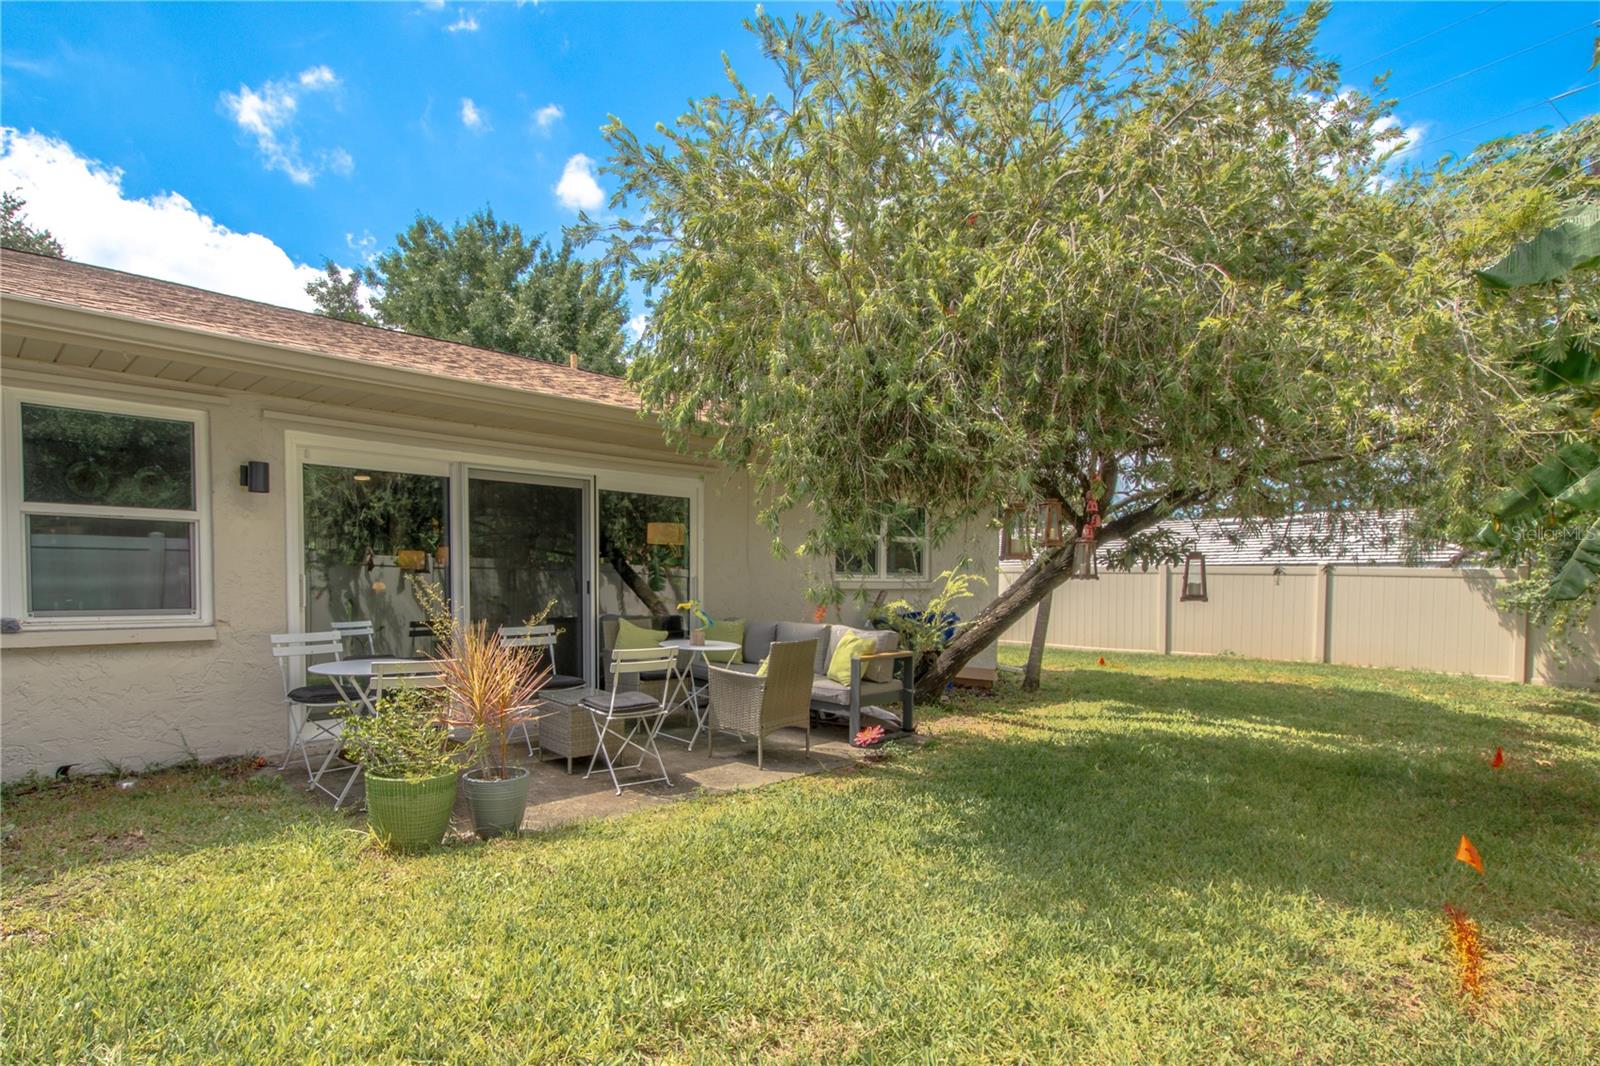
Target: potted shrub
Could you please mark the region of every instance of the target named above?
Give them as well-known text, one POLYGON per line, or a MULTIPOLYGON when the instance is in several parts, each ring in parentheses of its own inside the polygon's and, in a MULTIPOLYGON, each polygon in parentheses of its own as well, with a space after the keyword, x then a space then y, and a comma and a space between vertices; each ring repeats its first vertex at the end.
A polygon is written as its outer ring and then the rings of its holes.
POLYGON ((349 756, 362 767, 366 781, 366 801, 369 825, 385 846, 398 851, 413 851, 437 845, 447 831, 456 793, 457 767, 443 722, 444 698, 441 690, 399 688, 375 701, 375 714, 348 713, 343 719, 342 743, 349 756))
POLYGON ((510 765, 510 731, 531 718, 538 695, 553 674, 543 660, 543 648, 508 647, 483 621, 466 627, 450 623, 444 647, 437 660, 444 676, 444 692, 448 694, 447 725, 470 730, 468 748, 473 765, 462 778, 477 833, 483 839, 519 831, 531 782, 528 768, 510 765))

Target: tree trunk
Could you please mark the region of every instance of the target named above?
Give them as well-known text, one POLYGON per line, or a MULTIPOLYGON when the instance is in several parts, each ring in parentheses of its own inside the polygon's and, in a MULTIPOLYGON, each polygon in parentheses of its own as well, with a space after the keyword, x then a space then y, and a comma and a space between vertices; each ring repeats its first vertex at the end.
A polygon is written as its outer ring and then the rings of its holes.
POLYGON ((623 583, 643 604, 654 620, 669 617, 673 612, 669 611, 649 584, 647 579, 636 570, 619 550, 605 550, 604 555, 607 562, 611 564, 623 583))
POLYGON ((959 671, 976 655, 996 640, 1001 633, 1071 575, 1073 548, 1070 539, 1067 544, 1038 555, 1016 581, 978 614, 939 655, 929 670, 917 679, 917 699, 936 700, 959 671))
POLYGON ((1037 606, 1035 623, 1029 654, 1024 673, 1022 689, 1029 692, 1037 691, 1040 685, 1040 677, 1048 627, 1052 610, 1053 590, 1046 593, 1037 606))

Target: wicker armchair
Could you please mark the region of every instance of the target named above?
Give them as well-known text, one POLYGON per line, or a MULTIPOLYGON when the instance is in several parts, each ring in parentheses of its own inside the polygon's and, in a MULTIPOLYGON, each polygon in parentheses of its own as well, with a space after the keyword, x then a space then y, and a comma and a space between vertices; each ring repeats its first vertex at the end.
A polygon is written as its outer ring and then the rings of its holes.
POLYGON ((817 641, 774 642, 771 646, 765 677, 709 665, 710 723, 707 754, 714 755, 714 741, 718 730, 756 737, 758 770, 764 766, 763 737, 781 728, 792 727, 804 728, 806 732, 806 752, 810 751, 810 701, 817 641))

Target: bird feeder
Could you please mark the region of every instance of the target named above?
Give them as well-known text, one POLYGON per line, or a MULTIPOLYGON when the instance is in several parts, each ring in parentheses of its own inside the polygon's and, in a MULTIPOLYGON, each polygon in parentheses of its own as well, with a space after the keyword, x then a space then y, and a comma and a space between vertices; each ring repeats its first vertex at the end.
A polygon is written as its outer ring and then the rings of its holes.
POLYGON ((1204 555, 1196 550, 1185 555, 1181 596, 1180 601, 1207 601, 1206 562, 1204 555))

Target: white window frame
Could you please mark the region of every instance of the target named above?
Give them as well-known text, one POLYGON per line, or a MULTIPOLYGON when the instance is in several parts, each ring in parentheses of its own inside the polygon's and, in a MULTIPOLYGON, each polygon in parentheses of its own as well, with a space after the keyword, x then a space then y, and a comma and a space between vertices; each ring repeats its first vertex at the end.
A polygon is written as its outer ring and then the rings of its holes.
POLYGON ((5 589, 0 601, 0 614, 20 621, 25 632, 43 632, 124 629, 167 629, 208 625, 212 622, 212 559, 209 419, 204 411, 83 394, 8 388, 3 391, 4 452, 3 491, 7 518, 5 531, 10 547, 4 554, 5 589), (193 435, 193 509, 183 510, 34 502, 24 501, 22 429, 21 409, 24 403, 101 413, 127 415, 190 423, 193 435), (187 522, 194 528, 191 567, 193 609, 185 612, 33 615, 29 601, 28 561, 29 545, 28 520, 30 515, 57 515, 187 522))
POLYGON ((870 571, 845 571, 838 568, 839 552, 834 552, 833 565, 835 579, 838 584, 862 585, 871 584, 883 585, 916 584, 929 582, 930 556, 930 540, 928 534, 928 516, 926 507, 914 508, 922 515, 922 533, 916 537, 889 537, 889 516, 881 519, 877 538, 873 549, 874 569, 870 571), (916 573, 890 572, 888 568, 888 549, 891 541, 916 543, 919 555, 919 569, 916 573))

